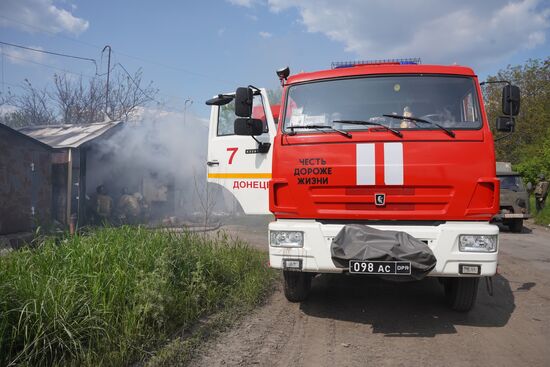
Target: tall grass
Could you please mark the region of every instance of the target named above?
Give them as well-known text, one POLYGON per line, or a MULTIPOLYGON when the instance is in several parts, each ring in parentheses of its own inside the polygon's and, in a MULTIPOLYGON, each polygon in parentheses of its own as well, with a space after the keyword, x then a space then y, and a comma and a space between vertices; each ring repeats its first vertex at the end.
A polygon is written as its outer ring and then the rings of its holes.
POLYGON ((534 196, 530 196, 530 211, 534 219, 535 223, 539 224, 540 225, 546 225, 544 226, 550 225, 550 200, 547 199, 546 204, 543 209, 539 212, 536 211, 535 200, 534 196))
POLYGON ((86 235, 65 238, 58 243, 52 238, 44 239, 38 248, 22 250, 0 258, 0 365, 120 365, 144 359, 174 331, 189 327, 202 316, 222 308, 255 304, 265 293, 274 275, 265 265, 266 254, 222 237, 213 240, 186 233, 177 235, 164 232, 155 232, 137 227, 99 229, 86 235))

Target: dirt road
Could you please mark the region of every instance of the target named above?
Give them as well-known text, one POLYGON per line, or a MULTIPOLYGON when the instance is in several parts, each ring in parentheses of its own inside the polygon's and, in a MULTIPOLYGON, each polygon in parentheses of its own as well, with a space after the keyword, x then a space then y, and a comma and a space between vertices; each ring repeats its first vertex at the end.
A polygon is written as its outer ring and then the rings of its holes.
MULTIPOLYGON (((234 328, 224 333, 203 348, 202 355, 193 362, 194 366, 407 366, 415 365, 434 366, 550 366, 550 230, 528 224, 523 234, 501 233, 499 275, 495 277, 493 298, 486 293, 485 282, 481 283, 476 307, 467 315, 450 311, 444 303, 442 288, 436 280, 430 279, 414 283, 390 283, 367 277, 319 276, 314 279, 311 295, 306 302, 295 304, 287 302, 279 287, 267 304, 245 318, 234 328)), ((241 233, 242 237, 253 244, 265 248, 265 231, 257 227, 253 230, 233 227, 229 231, 241 233)))

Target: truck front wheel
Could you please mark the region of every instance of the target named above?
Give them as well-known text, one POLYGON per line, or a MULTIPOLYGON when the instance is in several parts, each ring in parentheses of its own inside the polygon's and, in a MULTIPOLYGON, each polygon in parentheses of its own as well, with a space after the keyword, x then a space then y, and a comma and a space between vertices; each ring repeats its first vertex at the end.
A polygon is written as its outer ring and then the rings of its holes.
POLYGON ((478 289, 479 277, 473 277, 469 278, 466 277, 462 278, 445 278, 444 282, 445 294, 448 303, 451 308, 456 311, 469 312, 474 305, 476 300, 478 289))
POLYGON ((312 274, 304 272, 283 271, 284 279, 284 294, 288 301, 293 302, 301 302, 306 300, 310 290, 311 286, 312 274))

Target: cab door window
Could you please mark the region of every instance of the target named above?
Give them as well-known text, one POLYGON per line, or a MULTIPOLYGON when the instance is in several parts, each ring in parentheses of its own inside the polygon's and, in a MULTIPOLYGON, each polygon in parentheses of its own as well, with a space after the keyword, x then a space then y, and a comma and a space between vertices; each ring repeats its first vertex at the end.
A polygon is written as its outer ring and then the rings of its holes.
MULTIPOLYGON (((234 122, 237 117, 235 114, 235 105, 234 100, 229 103, 225 105, 220 106, 218 116, 217 135, 220 136, 234 135, 234 122)), ((255 95, 253 101, 252 118, 258 119, 262 120, 264 128, 263 132, 265 133, 268 132, 268 129, 265 111, 262 98, 260 95, 255 95)))

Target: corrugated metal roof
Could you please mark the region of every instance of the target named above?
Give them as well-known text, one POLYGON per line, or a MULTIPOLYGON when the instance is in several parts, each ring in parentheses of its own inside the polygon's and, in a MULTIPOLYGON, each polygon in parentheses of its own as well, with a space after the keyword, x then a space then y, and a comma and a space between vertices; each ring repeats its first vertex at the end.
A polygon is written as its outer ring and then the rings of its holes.
POLYGON ((108 131, 121 123, 121 121, 110 121, 108 122, 101 122, 82 125, 49 125, 24 127, 18 130, 18 131, 42 142, 54 148, 78 148, 83 144, 99 137, 108 131))
POLYGON ((1 123, 0 124, 0 129, 4 129, 10 133, 16 135, 14 136, 19 136, 24 139, 26 139, 38 145, 43 147, 48 150, 52 151, 52 147, 19 131, 1 123))

